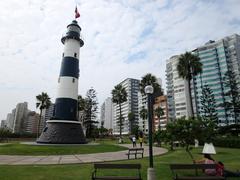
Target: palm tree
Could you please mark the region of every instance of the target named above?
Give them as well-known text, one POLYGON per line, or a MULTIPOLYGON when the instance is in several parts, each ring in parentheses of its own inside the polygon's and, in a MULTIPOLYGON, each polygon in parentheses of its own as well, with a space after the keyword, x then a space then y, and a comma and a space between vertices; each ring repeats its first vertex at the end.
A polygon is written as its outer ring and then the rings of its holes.
MULTIPOLYGON (((143 97, 146 96, 145 91, 145 87, 149 85, 151 85, 153 87, 154 91, 153 90, 153 95, 150 96, 152 104, 151 102, 150 106, 151 104, 151 108, 153 106, 155 97, 163 95, 163 93, 161 89, 161 87, 157 81, 157 78, 153 75, 150 73, 149 73, 144 76, 143 76, 141 81, 140 82, 140 91, 143 97)), ((145 131, 145 124, 144 126, 144 133, 145 131)))
POLYGON ((148 116, 148 112, 146 108, 143 106, 142 105, 142 109, 140 111, 140 116, 142 120, 143 118, 144 129, 143 130, 145 134, 145 120, 146 120, 148 116))
POLYGON ((159 126, 158 129, 161 130, 160 121, 160 117, 164 115, 164 111, 161 107, 157 107, 154 111, 154 113, 158 118, 159 122, 159 126))
POLYGON ((135 114, 133 112, 129 112, 128 114, 128 118, 130 126, 130 130, 131 134, 133 134, 133 130, 135 125, 136 125, 135 118, 135 114))
MULTIPOLYGON (((190 113, 193 117, 194 115, 193 106, 192 102, 191 85, 190 85, 192 78, 202 72, 202 64, 199 57, 189 52, 185 52, 187 53, 181 55, 179 59, 178 66, 177 64, 177 69, 179 76, 180 77, 186 80, 187 80, 188 84, 188 89, 190 97, 190 101, 191 113, 190 113)), ((193 85, 194 87, 194 82, 193 85)))
POLYGON ((40 117, 38 121, 37 130, 37 139, 39 134, 40 123, 42 115, 42 110, 45 109, 49 108, 49 107, 51 104, 50 98, 47 93, 42 92, 42 93, 36 96, 37 103, 36 104, 36 108, 39 108, 40 110, 40 117))
POLYGON ((122 130, 123 120, 122 113, 121 104, 127 101, 127 93, 124 87, 120 84, 116 86, 115 86, 113 90, 112 91, 112 99, 113 103, 117 103, 115 104, 119 105, 119 114, 120 112, 119 118, 120 134, 120 141, 122 137, 122 130))
POLYGON ((140 91, 142 95, 146 95, 145 92, 145 87, 148 85, 152 85, 154 89, 154 93, 155 97, 157 94, 158 96, 162 95, 161 87, 157 81, 157 78, 153 75, 150 73, 146 74, 146 75, 142 77, 142 79, 140 83, 140 91))

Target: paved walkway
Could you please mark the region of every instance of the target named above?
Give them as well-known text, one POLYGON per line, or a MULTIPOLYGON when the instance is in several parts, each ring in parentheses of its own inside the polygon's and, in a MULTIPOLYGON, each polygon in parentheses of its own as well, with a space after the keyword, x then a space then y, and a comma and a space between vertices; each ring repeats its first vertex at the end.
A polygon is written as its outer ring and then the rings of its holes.
MULTIPOLYGON (((91 154, 61 155, 38 156, 30 156, 10 155, 0 155, 0 165, 31 165, 50 164, 69 164, 82 163, 99 162, 112 161, 119 160, 123 160, 127 159, 127 155, 125 154, 129 151, 128 150, 124 150, 124 151, 113 152, 99 153, 91 154)), ((153 155, 159 155, 163 154, 167 152, 167 149, 157 147, 153 147, 153 155)), ((143 146, 144 148, 144 157, 148 157, 148 146, 143 146)), ((132 145, 128 144, 122 144, 122 146, 127 147, 132 147, 132 145)))

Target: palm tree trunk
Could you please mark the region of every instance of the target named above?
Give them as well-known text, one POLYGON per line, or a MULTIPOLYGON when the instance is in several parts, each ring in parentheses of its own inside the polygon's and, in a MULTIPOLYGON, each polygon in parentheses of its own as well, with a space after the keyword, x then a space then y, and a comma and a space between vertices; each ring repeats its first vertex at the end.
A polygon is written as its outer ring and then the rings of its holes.
MULTIPOLYGON (((158 118, 159 118, 159 125, 158 130, 160 134, 161 132, 160 119, 160 115, 158 118)), ((159 136, 158 141, 158 146, 161 147, 161 140, 159 136)))
POLYGON ((40 115, 37 126, 37 139, 39 137, 39 133, 40 125, 42 114, 42 109, 40 109, 40 115))
POLYGON ((188 79, 188 88, 190 100, 189 100, 191 111, 190 115, 193 117, 194 117, 194 113, 193 108, 192 99, 191 86, 191 79, 188 79))
POLYGON ((121 103, 119 104, 120 112, 120 120, 119 118, 120 126, 120 138, 122 138, 122 116, 121 107, 121 103))

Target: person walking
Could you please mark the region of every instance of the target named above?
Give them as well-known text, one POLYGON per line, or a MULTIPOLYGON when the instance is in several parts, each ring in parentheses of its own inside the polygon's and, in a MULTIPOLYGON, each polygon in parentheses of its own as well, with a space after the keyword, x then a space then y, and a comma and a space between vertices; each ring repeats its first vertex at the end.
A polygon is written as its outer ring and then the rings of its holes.
POLYGON ((136 137, 134 135, 132 138, 133 147, 136 147, 136 137))

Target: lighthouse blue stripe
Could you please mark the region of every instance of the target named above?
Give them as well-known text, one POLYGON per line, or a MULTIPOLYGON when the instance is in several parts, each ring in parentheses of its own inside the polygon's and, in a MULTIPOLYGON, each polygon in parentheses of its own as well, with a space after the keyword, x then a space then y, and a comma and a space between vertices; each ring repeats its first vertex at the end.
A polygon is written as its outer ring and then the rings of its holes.
POLYGON ((66 120, 73 120, 77 121, 77 100, 72 99, 68 98, 57 98, 55 102, 55 107, 54 118, 51 119, 66 120))
POLYGON ((68 76, 78 78, 79 76, 79 60, 77 58, 71 57, 64 57, 62 60, 61 68, 60 72, 60 76, 68 76))

